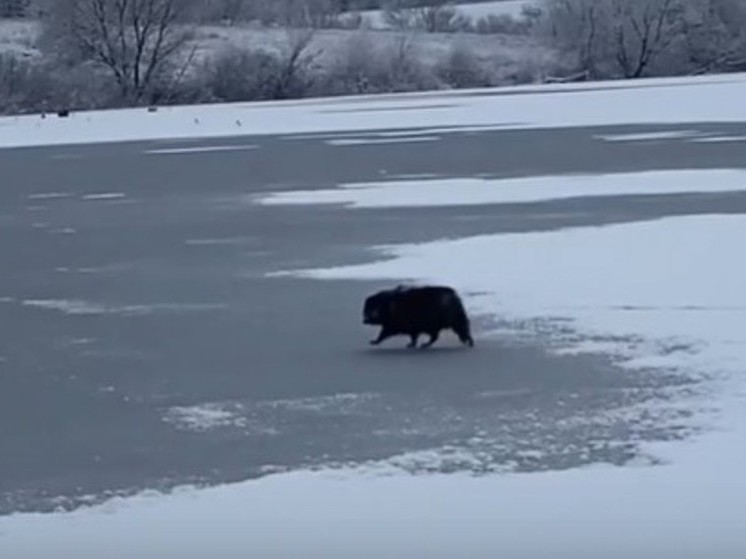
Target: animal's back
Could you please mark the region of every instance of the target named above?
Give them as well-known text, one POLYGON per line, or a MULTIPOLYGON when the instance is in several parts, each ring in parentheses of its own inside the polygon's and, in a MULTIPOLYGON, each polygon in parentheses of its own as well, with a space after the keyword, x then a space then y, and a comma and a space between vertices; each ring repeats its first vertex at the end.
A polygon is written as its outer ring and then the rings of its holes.
POLYGON ((460 299, 454 289, 446 286, 436 286, 429 286, 413 287, 403 290, 400 295, 406 314, 414 325, 429 326, 442 324, 448 326, 454 319, 458 319, 462 313, 462 305, 460 299))

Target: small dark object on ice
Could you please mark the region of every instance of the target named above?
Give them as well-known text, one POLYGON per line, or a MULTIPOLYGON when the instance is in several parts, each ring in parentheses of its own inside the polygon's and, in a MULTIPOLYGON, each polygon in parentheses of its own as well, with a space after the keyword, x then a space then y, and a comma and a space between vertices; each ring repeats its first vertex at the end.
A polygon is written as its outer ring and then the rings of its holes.
POLYGON ((452 329, 462 342, 470 347, 475 346, 471 336, 469 319, 459 296, 453 288, 445 286, 405 286, 399 284, 396 288, 380 291, 366 298, 363 307, 363 325, 381 325, 381 330, 377 338, 371 341, 371 345, 378 345, 387 338, 398 335, 408 335, 411 340, 407 347, 412 348, 417 346, 417 339, 423 333, 431 338, 420 347, 425 348, 430 347, 438 338, 441 330, 452 329))

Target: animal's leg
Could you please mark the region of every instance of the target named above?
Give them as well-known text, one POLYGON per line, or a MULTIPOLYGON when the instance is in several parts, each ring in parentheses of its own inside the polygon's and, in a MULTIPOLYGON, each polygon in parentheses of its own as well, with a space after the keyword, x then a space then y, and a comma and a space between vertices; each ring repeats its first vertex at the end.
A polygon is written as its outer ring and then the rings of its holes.
POLYGON ((435 330, 437 331, 429 332, 428 334, 430 338, 427 342, 423 343, 420 347, 423 348, 428 348, 431 346, 438 340, 439 336, 439 330, 435 330))
POLYGON ((408 343, 407 348, 413 348, 417 346, 417 342, 419 335, 419 333, 411 333, 410 336, 411 340, 409 344, 408 343))
POLYGON ((474 342, 471 336, 469 327, 464 325, 460 325, 453 328, 454 332, 456 333, 459 338, 461 342, 470 347, 474 347, 474 342))
POLYGON ((392 333, 385 328, 382 328, 377 338, 373 340, 369 341, 371 345, 378 345, 383 341, 388 338, 392 336, 392 333))

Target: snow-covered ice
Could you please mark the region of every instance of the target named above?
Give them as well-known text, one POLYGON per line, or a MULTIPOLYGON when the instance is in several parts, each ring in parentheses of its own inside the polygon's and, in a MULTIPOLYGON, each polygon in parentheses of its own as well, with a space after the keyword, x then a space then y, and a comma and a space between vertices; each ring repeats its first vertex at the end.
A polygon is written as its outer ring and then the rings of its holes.
POLYGON ((246 425, 246 419, 238 416, 231 410, 217 404, 205 404, 193 406, 175 406, 169 409, 164 418, 166 422, 172 424, 178 428, 183 429, 201 432, 207 431, 219 427, 231 426, 242 427, 246 425))
POLYGON ((505 203, 524 203, 592 196, 649 195, 746 191, 746 169, 682 169, 596 175, 575 175, 535 176, 505 179, 467 178, 425 178, 417 180, 394 180, 377 182, 342 184, 337 188, 280 192, 248 197, 251 201, 266 205, 291 205, 342 204, 354 208, 373 208, 427 206, 454 206, 505 203))
POLYGON ((710 136, 708 137, 694 138, 690 141, 701 143, 719 143, 742 142, 746 142, 746 136, 710 136))
MULTIPOLYGON (((68 315, 95 315, 112 314, 126 316, 137 316, 160 313, 208 312, 225 308, 224 304, 196 303, 172 303, 117 305, 83 300, 54 299, 28 299, 22 301, 22 305, 38 309, 56 311, 68 315)), ((78 268, 73 271, 80 273, 96 273, 102 269, 92 269, 78 268)), ((69 268, 57 268, 57 272, 71 272, 69 268)))
MULTIPOLYGON (((0 518, 0 557, 35 559, 53 554, 116 559, 156 555, 161 559, 272 557, 523 557, 624 558, 635 557, 736 559, 746 555, 743 515, 746 487, 742 470, 746 457, 746 365, 746 265, 740 255, 746 229, 746 217, 735 215, 698 215, 546 232, 480 236, 380 248, 383 259, 368 264, 296 272, 316 278, 378 278, 428 280, 452 283, 466 292, 469 309, 529 325, 560 318, 572 325, 551 340, 556 351, 608 350, 628 367, 661 366, 709 377, 713 396, 702 404, 714 408, 705 421, 715 430, 684 441, 647 445, 646 451, 664 459, 663 466, 614 468, 602 465, 561 472, 473 477, 465 473, 409 476, 394 462, 350 468, 277 474, 258 480, 206 489, 183 488, 167 496, 154 492, 57 515, 20 514, 0 518)), ((376 98, 169 108, 150 114, 141 109, 74 114, 70 119, 18 117, 0 119, 0 145, 7 146, 252 134, 340 133, 365 130, 492 126, 511 128, 644 124, 653 135, 657 124, 677 124, 690 131, 695 123, 746 122, 746 75, 513 89, 510 95, 419 94, 376 98), (235 127, 238 114, 245 126, 235 127)), ((520 184, 455 181, 364 185, 303 194, 303 203, 329 203, 331 194, 354 206, 373 191, 388 205, 414 205, 424 183, 433 187, 431 199, 440 204, 468 204, 463 185, 498 204, 517 198, 543 200, 556 198, 549 178, 536 177, 520 184)), ((743 190, 740 171, 724 169, 561 178, 563 194, 580 195, 743 190)), ((34 306, 61 312, 99 310, 55 300, 36 300, 34 306)), ((187 420, 228 421, 223 410, 189 410, 187 420)))
MULTIPOLYGON (((743 372, 746 355, 746 268, 735 249, 746 230, 745 217, 713 215, 668 218, 622 225, 568 229, 556 232, 484 236, 386 248, 392 259, 370 264, 306 272, 316 278, 409 278, 448 281, 465 290, 484 293, 468 299, 472 311, 496 312, 507 318, 569 317, 584 335, 632 335, 640 341, 615 348, 629 366, 667 366, 711 375, 721 389, 712 423, 716 431, 684 442, 650 444, 646 450, 665 460, 663 466, 617 468, 598 466, 560 472, 474 477, 464 474, 408 476, 395 461, 348 469, 275 474, 256 481, 199 490, 185 487, 168 496, 150 493, 68 513, 52 515, 23 514, 0 519, 0 552, 15 559, 36 559, 42 550, 75 550, 76 556, 124 559, 157 551, 161 559, 213 556, 310 557, 452 556, 492 557, 498 550, 512 557, 626 558, 631 557, 742 558, 746 543, 742 527, 742 507, 746 499, 746 486, 741 469, 746 458, 743 372), (444 269, 443 257, 452 264, 444 269)), ((187 421, 232 421, 222 410, 198 413, 189 409, 187 421)), ((559 340, 571 349, 577 338, 559 340)))
POLYGON ((697 138, 703 134, 695 130, 681 130, 679 131, 668 131, 660 132, 640 133, 624 134, 602 135, 596 137, 611 142, 624 142, 666 140, 670 139, 689 138, 697 138))
POLYGON ((570 320, 579 336, 570 336, 566 343, 600 337, 644 340, 635 345, 626 340, 617 350, 636 365, 646 364, 646 360, 715 375, 727 371, 746 381, 746 270, 735 249, 746 237, 746 217, 738 215, 709 215, 672 217, 634 223, 562 229, 558 231, 489 235, 379 248, 383 260, 354 266, 278 272, 320 279, 382 279, 445 282, 465 292, 481 293, 467 298, 472 311, 496 315, 507 320, 522 321, 546 318, 570 320), (663 360, 658 352, 666 352, 663 360))
POLYGON ((388 144, 406 143, 429 142, 441 140, 441 138, 437 136, 433 136, 417 135, 418 136, 396 138, 392 137, 386 138, 374 138, 370 139, 352 138, 329 139, 324 143, 334 146, 348 146, 365 145, 388 144))
POLYGON ((258 481, 198 490, 186 487, 166 497, 153 492, 129 499, 114 499, 104 505, 57 515, 20 515, 0 520, 0 553, 12 559, 40 559, 50 550, 64 558, 68 549, 78 558, 127 559, 157 555, 159 559, 196 559, 206 557, 225 559, 298 557, 334 559, 351 558, 409 557, 486 559, 499 555, 518 558, 628 559, 632 557, 691 559, 741 559, 746 543, 743 524, 744 485, 741 467, 746 457, 741 439, 719 434, 697 444, 679 445, 671 455, 677 466, 620 469, 601 466, 561 472, 474 477, 465 474, 401 475, 393 468, 379 472, 372 470, 299 472, 270 475, 258 481))
POLYGON ((34 200, 49 200, 54 199, 67 198, 71 196, 71 194, 63 192, 51 192, 47 193, 30 194, 27 199, 34 200))
POLYGON ((741 102, 746 94, 746 74, 731 74, 723 76, 655 79, 497 88, 492 90, 472 90, 286 101, 162 107, 152 114, 144 108, 73 113, 67 118, 50 117, 43 119, 36 115, 0 117, 0 147, 11 147, 139 140, 228 137, 232 136, 392 130, 396 129, 499 126, 505 129, 528 129, 614 125, 647 125, 687 123, 687 130, 694 123, 729 123, 746 121, 746 104, 741 102))
POLYGON ((85 195, 81 198, 84 200, 117 200, 121 199, 126 198, 126 194, 117 192, 111 192, 107 193, 98 193, 85 195))
POLYGON ((225 152, 228 151, 245 151, 257 149, 260 146, 254 145, 226 145, 224 146, 213 146, 186 148, 169 148, 146 150, 144 153, 154 155, 178 155, 200 153, 225 152))

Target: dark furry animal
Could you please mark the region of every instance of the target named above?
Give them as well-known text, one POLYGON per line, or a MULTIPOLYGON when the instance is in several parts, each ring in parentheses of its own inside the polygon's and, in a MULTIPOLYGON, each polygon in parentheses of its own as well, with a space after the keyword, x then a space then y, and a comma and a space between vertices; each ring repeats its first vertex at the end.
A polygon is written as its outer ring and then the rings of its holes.
POLYGON ((431 338, 420 347, 430 347, 438 338, 441 330, 452 329, 463 343, 473 348, 474 343, 470 331, 470 323, 460 297, 453 288, 445 286, 406 286, 400 285, 395 288, 378 292, 365 299, 363 309, 363 325, 381 325, 381 330, 377 338, 371 341, 371 345, 378 345, 387 338, 398 335, 408 335, 411 340, 407 347, 416 347, 418 338, 423 333, 431 338))

